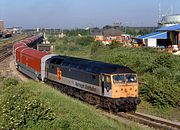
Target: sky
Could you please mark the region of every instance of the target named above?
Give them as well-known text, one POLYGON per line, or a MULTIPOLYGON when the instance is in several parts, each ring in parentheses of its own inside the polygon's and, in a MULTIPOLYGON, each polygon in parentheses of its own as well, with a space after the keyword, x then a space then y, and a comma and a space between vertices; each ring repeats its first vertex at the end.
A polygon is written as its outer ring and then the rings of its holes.
POLYGON ((180 14, 180 0, 0 0, 0 19, 5 21, 5 26, 7 27, 20 26, 24 28, 35 28, 39 27, 44 28, 74 28, 97 27, 101 27, 105 25, 111 25, 115 22, 122 22, 123 25, 128 26, 157 26, 157 22, 158 20, 159 14, 167 14, 171 12, 171 8, 173 8, 173 14, 180 14), (159 12, 159 6, 162 11, 159 12))

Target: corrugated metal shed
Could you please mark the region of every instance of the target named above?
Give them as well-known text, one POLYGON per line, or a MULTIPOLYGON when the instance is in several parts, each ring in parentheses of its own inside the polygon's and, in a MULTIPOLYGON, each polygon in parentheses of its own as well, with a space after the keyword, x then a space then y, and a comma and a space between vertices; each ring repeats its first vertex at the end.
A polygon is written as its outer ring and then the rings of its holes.
POLYGON ((157 30, 160 31, 180 31, 180 24, 171 26, 165 27, 163 27, 157 30))
POLYGON ((139 36, 138 39, 146 39, 150 38, 163 39, 167 39, 167 32, 156 32, 148 34, 141 36, 139 36))

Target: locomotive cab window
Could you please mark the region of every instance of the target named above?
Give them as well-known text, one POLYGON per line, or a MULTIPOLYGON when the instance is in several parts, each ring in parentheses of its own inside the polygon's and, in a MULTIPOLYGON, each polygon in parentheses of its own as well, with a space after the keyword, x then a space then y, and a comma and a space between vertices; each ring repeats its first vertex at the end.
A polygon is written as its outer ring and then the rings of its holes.
POLYGON ((114 75, 113 78, 113 82, 116 83, 125 83, 125 76, 123 75, 114 75))
POLYGON ((126 77, 126 82, 129 83, 133 83, 137 82, 137 78, 136 75, 131 74, 127 74, 126 77))

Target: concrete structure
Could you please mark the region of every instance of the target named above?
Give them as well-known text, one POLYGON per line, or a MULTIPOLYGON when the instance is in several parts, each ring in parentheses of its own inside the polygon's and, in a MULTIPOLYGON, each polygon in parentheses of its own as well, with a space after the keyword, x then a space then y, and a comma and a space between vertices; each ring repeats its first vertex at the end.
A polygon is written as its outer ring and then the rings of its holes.
POLYGON ((162 16, 162 18, 160 22, 158 23, 159 27, 164 27, 171 26, 175 25, 180 24, 180 14, 177 14, 173 15, 168 15, 162 16))
POLYGON ((54 48, 55 47, 51 44, 38 44, 37 46, 37 50, 40 51, 42 51, 52 53, 54 48))
POLYGON ((0 31, 4 31, 4 21, 0 20, 0 31))

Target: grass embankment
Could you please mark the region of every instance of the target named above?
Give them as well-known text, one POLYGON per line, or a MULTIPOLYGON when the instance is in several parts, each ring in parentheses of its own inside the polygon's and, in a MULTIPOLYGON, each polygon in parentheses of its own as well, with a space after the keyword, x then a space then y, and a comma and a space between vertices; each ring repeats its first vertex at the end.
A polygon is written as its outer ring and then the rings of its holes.
POLYGON ((137 72, 139 77, 139 81, 144 83, 140 85, 139 90, 142 101, 138 108, 138 111, 160 116, 166 118, 168 118, 176 120, 180 120, 178 116, 180 113, 179 107, 180 97, 179 95, 180 91, 180 65, 179 67, 180 60, 180 56, 175 56, 171 54, 163 53, 158 52, 156 49, 148 48, 140 48, 122 47, 115 43, 109 46, 105 46, 97 42, 94 42, 92 38, 88 37, 66 37, 62 39, 59 39, 51 36, 50 39, 54 42, 55 48, 55 53, 59 54, 66 55, 81 57, 96 60, 117 64, 128 66, 137 72))
POLYGON ((0 107, 1 105, 0 112, 0 129, 40 129, 38 130, 47 129, 51 129, 55 130, 62 129, 73 129, 80 130, 78 129, 87 130, 109 130, 113 129, 122 130, 130 130, 128 129, 137 130, 141 129, 135 124, 127 122, 125 123, 120 123, 104 116, 93 107, 89 105, 83 103, 78 100, 75 100, 67 96, 62 94, 58 91, 44 84, 33 82, 35 81, 30 81, 26 83, 18 83, 16 80, 10 79, 2 81, 4 84, 0 83, 0 107))

